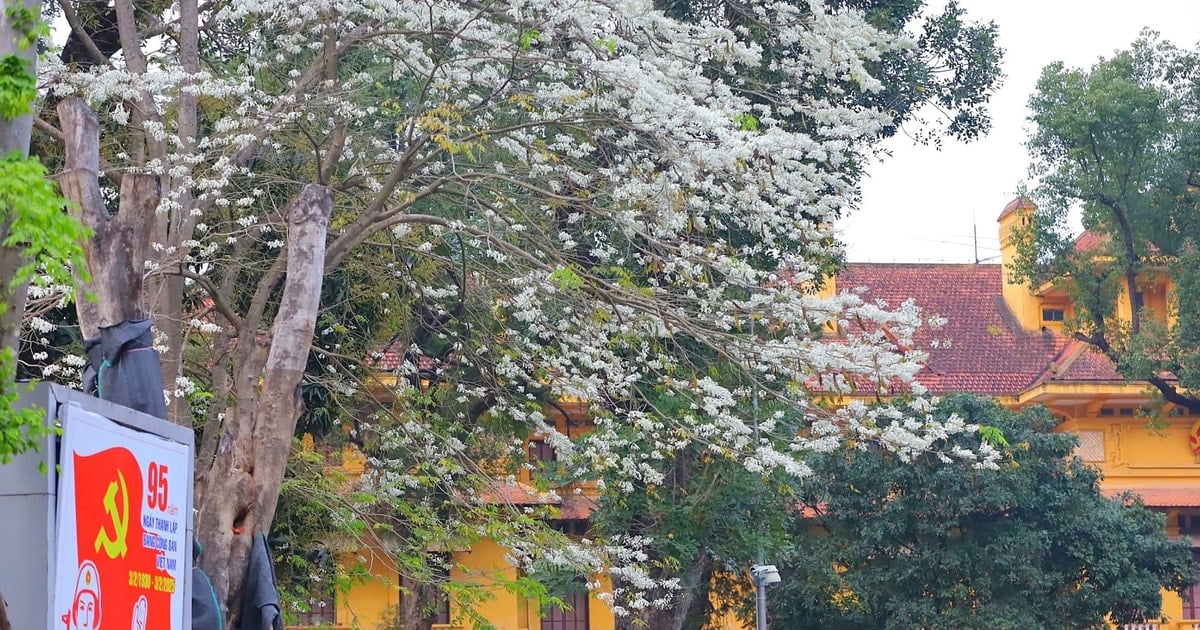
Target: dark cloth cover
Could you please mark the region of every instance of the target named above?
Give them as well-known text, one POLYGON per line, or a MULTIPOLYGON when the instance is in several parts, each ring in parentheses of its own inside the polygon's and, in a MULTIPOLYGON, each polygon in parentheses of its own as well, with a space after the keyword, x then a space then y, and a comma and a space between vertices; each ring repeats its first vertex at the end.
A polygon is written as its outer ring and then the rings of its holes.
POLYGON ((152 321, 146 320, 126 321, 111 327, 101 328, 99 339, 85 340, 84 345, 89 364, 83 375, 83 391, 101 398, 163 419, 167 417, 159 355, 153 347, 152 321))
POLYGON ((239 630, 284 630, 281 609, 280 597, 277 589, 273 565, 268 551, 265 534, 260 533, 255 536, 250 553, 243 589, 243 598, 239 630))
POLYGON ((222 611, 214 589, 208 576, 199 566, 199 561, 202 548, 198 542, 194 542, 193 549, 192 589, 191 630, 224 630, 222 611))

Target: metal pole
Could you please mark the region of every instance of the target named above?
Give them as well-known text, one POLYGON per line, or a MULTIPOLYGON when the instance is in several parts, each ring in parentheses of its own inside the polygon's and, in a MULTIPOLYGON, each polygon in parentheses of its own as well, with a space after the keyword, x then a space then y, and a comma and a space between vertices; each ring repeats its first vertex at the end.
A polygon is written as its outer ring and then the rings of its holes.
POLYGON ((766 590, 766 586, 756 579, 755 583, 756 597, 756 630, 767 630, 767 622, 766 617, 767 613, 766 590))

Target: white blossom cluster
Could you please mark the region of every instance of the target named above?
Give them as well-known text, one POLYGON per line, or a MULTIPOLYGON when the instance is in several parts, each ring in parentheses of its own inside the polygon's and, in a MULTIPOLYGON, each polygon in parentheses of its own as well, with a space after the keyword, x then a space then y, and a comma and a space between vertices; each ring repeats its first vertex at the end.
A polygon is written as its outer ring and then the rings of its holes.
MULTIPOLYGON (((44 66, 44 81, 56 95, 83 95, 109 126, 143 139, 146 151, 106 153, 109 169, 162 174, 166 183, 148 275, 184 268, 193 293, 257 282, 286 251, 287 229, 282 209, 301 184, 322 181, 336 191, 328 258, 331 269, 372 246, 401 262, 379 301, 436 304, 435 316, 454 318, 453 303, 470 303, 481 322, 460 336, 438 329, 432 336, 449 348, 436 358, 438 373, 471 372, 446 399, 461 415, 462 432, 434 431, 416 415, 390 426, 381 453, 403 451, 426 465, 406 468, 378 459, 365 489, 399 502, 441 486, 449 495, 482 502, 476 489, 455 490, 467 476, 488 473, 486 462, 470 460, 484 442, 497 460, 524 453, 524 441, 496 438, 464 411, 485 400, 488 415, 545 436, 571 473, 618 490, 661 481, 661 461, 694 444, 759 472, 806 476, 805 455, 852 440, 912 454, 969 425, 935 423, 920 406, 877 409, 853 404, 833 413, 816 411, 813 397, 883 392, 914 379, 924 355, 904 350, 923 317, 911 303, 888 309, 849 293, 827 297, 815 289, 822 269, 839 254, 833 220, 854 206, 857 164, 891 115, 857 104, 850 92, 881 89, 867 66, 910 41, 875 30, 854 10, 809 2, 746 1, 756 30, 683 23, 665 16, 648 0, 503 0, 481 3, 452 0, 235 0, 201 5, 201 65, 187 71, 175 38, 148 38, 146 71, 133 72, 122 56, 88 71, 44 66), (540 401, 548 398, 591 403, 596 429, 582 437, 561 432, 540 401), (757 395, 786 406, 807 430, 777 441, 781 419, 752 413, 757 395), (181 131, 183 96, 195 97, 199 123, 181 131), (791 52, 764 60, 760 34, 791 52), (683 411, 665 413, 656 406, 650 391, 683 411), (731 369, 707 373, 714 361, 731 369)), ((553 561, 591 571, 604 565, 624 590, 609 595, 619 611, 667 604, 644 596, 654 585, 637 539, 616 539, 551 553, 553 561)), ((220 335, 228 321, 173 314, 196 334, 220 335)), ((986 451, 948 453, 948 457, 988 466, 996 454, 986 451)), ((317 350, 334 354, 333 328, 318 329, 317 350)), ((503 541, 518 560, 535 555, 516 537, 503 541)), ((329 363, 340 392, 356 387, 329 363)), ((419 365, 406 358, 397 374, 413 378, 419 365)), ((199 387, 187 379, 175 383, 180 397, 199 387)), ((248 307, 238 317, 264 316, 248 307)))

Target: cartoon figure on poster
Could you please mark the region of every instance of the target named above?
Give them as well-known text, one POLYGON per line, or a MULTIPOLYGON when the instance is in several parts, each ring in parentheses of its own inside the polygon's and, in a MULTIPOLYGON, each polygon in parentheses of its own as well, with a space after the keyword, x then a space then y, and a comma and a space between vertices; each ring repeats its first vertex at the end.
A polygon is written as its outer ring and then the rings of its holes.
POLYGON ((64 630, 174 630, 183 628, 182 582, 178 579, 184 567, 185 528, 180 525, 181 510, 171 494, 171 480, 181 484, 184 480, 169 472, 174 465, 186 472, 186 446, 180 454, 165 440, 122 427, 91 413, 96 424, 78 421, 68 426, 83 439, 64 439, 62 492, 60 502, 58 569, 55 605, 64 630), (103 429, 105 433, 95 433, 89 429, 103 429))
POLYGON ((90 561, 85 561, 81 564, 76 582, 75 595, 71 609, 63 616, 63 620, 69 630, 97 630, 100 626, 101 619, 100 596, 100 584, 97 570, 94 563, 90 561))

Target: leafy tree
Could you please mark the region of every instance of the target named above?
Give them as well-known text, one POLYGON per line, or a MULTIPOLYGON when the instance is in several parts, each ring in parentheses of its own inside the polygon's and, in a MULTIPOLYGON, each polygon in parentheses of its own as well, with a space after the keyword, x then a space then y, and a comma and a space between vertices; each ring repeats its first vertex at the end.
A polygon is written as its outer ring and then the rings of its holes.
MULTIPOLYGON (((1006 462, 997 470, 975 470, 945 464, 929 454, 909 461, 874 448, 858 449, 816 457, 812 464, 822 482, 804 490, 806 518, 796 519, 793 530, 795 552, 780 568, 787 576, 782 585, 771 591, 771 608, 777 626, 791 628, 861 627, 884 628, 1054 627, 1103 628, 1158 616, 1162 589, 1181 592, 1195 581, 1196 570, 1186 538, 1168 539, 1161 514, 1148 510, 1132 495, 1108 499, 1099 491, 1100 473, 1071 455, 1078 439, 1069 434, 1051 432, 1058 422, 1042 407, 1011 412, 988 400, 960 395, 943 399, 934 415, 987 425, 1002 434, 1006 462)), ((942 451, 972 447, 971 441, 955 436, 936 445, 942 451)))
POLYGON ((650 539, 647 550, 655 577, 678 579, 678 585, 651 593, 657 599, 669 602, 669 606, 642 611, 633 617, 617 619, 618 628, 698 628, 725 614, 741 611, 745 589, 744 569, 760 554, 770 554, 771 560, 791 549, 791 536, 787 525, 798 496, 793 479, 785 475, 767 476, 749 471, 726 458, 690 448, 671 457, 661 484, 638 484, 632 492, 606 492, 593 519, 593 529, 600 537, 619 532, 650 539))
POLYGON ((46 170, 39 161, 28 157, 36 83, 34 72, 36 41, 46 28, 39 20, 38 3, 5 2, 0 20, 0 464, 7 463, 11 457, 36 446, 40 416, 34 409, 26 413, 15 413, 11 407, 17 396, 15 387, 17 339, 30 283, 35 279, 38 285, 71 282, 70 264, 80 262, 80 249, 76 242, 84 233, 80 226, 61 214, 63 200, 46 176, 46 170))
MULTIPOLYGON (((36 92, 35 64, 37 39, 46 29, 39 19, 40 2, 8 0, 0 4, 0 171, 0 465, 8 464, 13 456, 37 447, 39 437, 44 436, 43 414, 32 408, 19 412, 13 409, 18 393, 16 382, 18 337, 30 282, 35 279, 40 283, 70 283, 71 277, 67 264, 80 262, 80 249, 75 241, 86 233, 61 213, 63 201, 47 178, 42 163, 28 157, 33 119, 32 113, 36 92)), ((0 630, 10 630, 5 601, 0 593, 0 630)))
MULTIPOLYGON (((657 464, 658 478, 634 481, 631 488, 606 488, 591 522, 593 534, 603 537, 622 535, 645 539, 651 574, 660 580, 673 579, 679 583, 654 589, 648 597, 670 604, 652 607, 617 620, 617 628, 692 628, 737 602, 728 602, 723 595, 739 591, 728 587, 729 579, 740 580, 740 571, 757 553, 787 545, 788 507, 797 501, 793 475, 751 471, 719 451, 697 444, 678 449, 657 464)), ((795 417, 788 417, 777 409, 765 409, 756 419, 756 440, 784 448, 799 427, 795 417)), ((646 393, 658 416, 667 418, 688 413, 690 402, 661 389, 646 393)), ((715 360, 704 373, 710 378, 733 382, 736 370, 715 360)))
POLYGON ((1051 280, 1068 291, 1075 309, 1074 336, 1105 353, 1127 379, 1149 382, 1166 401, 1200 413, 1200 299, 1200 251, 1196 240, 1200 230, 1200 117, 1196 104, 1200 91, 1200 56, 1197 51, 1179 49, 1146 32, 1131 48, 1099 61, 1089 70, 1071 69, 1058 62, 1046 68, 1030 101, 1034 129, 1026 144, 1034 161, 1029 172, 1039 181, 1032 194, 1038 208, 1030 227, 1018 233, 1022 277, 1035 286, 1051 280), (1094 236, 1089 247, 1076 247, 1068 226, 1068 214, 1080 207, 1084 228, 1094 236), (1148 307, 1142 291, 1169 282, 1175 288, 1166 305, 1148 307), (1118 304, 1127 299, 1132 314, 1122 314, 1118 304))

